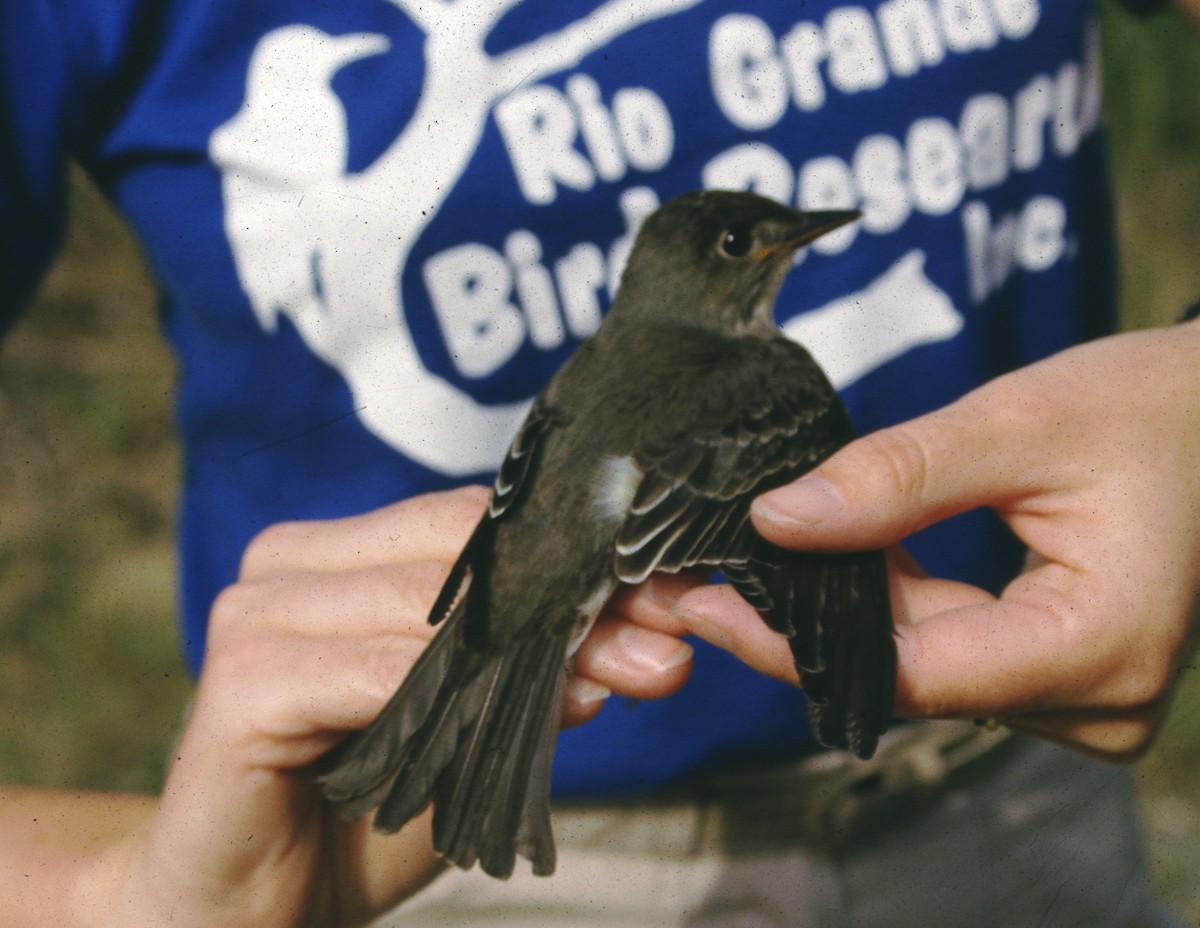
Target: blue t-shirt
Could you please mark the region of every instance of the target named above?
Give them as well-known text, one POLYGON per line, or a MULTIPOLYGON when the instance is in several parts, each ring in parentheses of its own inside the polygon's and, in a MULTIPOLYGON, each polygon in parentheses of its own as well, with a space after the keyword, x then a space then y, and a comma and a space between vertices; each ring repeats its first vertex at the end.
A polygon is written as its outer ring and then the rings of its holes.
MULTIPOLYGON (((235 578, 241 551, 257 531, 278 521, 354 514, 418 493, 489 478, 530 399, 604 314, 637 223, 660 202, 694 187, 750 188, 804 208, 860 207, 862 221, 813 245, 779 297, 779 322, 826 366, 864 432, 947 404, 983 381, 1110 327, 1114 295, 1094 13, 1088 0, 890 0, 732 3, 725 0, 537 0, 498 2, 231 0, 26 0, 0 10, 0 327, 12 319, 55 251, 62 230, 65 158, 77 159, 112 197, 138 232, 163 293, 163 324, 182 364, 177 415, 187 454, 181 526, 183 638, 192 667, 200 666, 210 603, 235 578)), ((642 705, 614 698, 596 722, 562 735, 555 776, 560 796, 650 789, 710 763, 793 756, 810 748, 800 692, 751 672, 725 653, 701 646, 691 682, 674 698, 642 705)), ((993 517, 977 512, 923 532, 910 546, 930 571, 998 589, 1019 566, 1020 548, 993 517)))

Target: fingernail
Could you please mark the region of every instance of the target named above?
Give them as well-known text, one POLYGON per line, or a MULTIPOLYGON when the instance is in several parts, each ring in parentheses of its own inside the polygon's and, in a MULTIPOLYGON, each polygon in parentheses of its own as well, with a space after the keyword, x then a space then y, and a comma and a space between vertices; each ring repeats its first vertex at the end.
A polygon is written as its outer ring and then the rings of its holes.
POLYGON ((581 677, 573 677, 569 682, 569 697, 573 702, 583 705, 596 702, 602 702, 611 696, 611 690, 605 686, 587 678, 581 677))
POLYGON ((684 605, 678 604, 670 610, 670 615, 682 624, 693 634, 713 644, 727 649, 733 645, 733 640, 725 629, 718 624, 706 613, 684 605))
POLYGON ((624 653, 631 662, 641 668, 657 672, 661 672, 682 665, 692 658, 693 648, 686 643, 672 637, 649 632, 635 626, 627 626, 619 630, 616 637, 624 653))
POLYGON ((817 524, 834 516, 844 508, 844 501, 836 486, 819 476, 807 476, 798 481, 773 490, 757 498, 753 504, 758 515, 777 523, 817 524))
POLYGON ((683 585, 676 575, 652 574, 642 585, 640 591, 647 601, 665 612, 669 612, 673 608, 680 597, 689 587, 683 585))

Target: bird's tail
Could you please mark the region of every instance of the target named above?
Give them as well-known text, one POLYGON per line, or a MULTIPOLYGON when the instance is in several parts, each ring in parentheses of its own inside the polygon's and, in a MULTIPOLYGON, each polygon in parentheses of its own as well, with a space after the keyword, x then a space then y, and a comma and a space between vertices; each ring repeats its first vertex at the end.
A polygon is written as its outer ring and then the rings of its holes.
POLYGON ((810 707, 810 719, 815 736, 824 746, 848 749, 863 759, 872 756, 891 716, 895 694, 897 658, 885 560, 882 551, 825 554, 787 551, 760 540, 747 564, 724 569, 731 582, 775 630, 789 636, 789 642, 810 707))
POLYGON ((506 878, 513 872, 517 853, 530 860, 539 876, 554 872, 555 854, 549 811, 550 773, 561 708, 566 643, 554 636, 535 636, 486 653, 471 649, 464 640, 462 614, 456 611, 439 632, 390 701, 368 728, 350 737, 333 754, 319 779, 327 799, 342 804, 345 815, 355 818, 376 808, 375 828, 395 832, 433 801, 435 850, 464 870, 478 862, 492 876, 506 878))

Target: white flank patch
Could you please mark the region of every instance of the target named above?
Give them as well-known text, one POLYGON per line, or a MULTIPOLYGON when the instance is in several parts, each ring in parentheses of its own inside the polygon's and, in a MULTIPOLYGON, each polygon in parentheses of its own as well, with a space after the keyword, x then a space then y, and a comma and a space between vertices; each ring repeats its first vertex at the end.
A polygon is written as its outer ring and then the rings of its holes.
POLYGON ((593 502, 600 517, 608 521, 619 522, 624 520, 628 514, 643 475, 629 457, 608 456, 601 460, 598 470, 593 497, 593 502))

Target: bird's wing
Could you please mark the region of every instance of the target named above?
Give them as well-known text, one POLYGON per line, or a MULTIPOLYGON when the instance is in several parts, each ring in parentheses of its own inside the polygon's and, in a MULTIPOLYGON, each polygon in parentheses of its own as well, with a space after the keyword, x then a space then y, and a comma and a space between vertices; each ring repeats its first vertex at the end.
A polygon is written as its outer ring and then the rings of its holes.
POLYGON ((495 480, 488 515, 494 519, 504 515, 521 496, 542 440, 552 426, 559 423, 562 418, 561 414, 557 414, 542 394, 535 402, 510 446, 495 480))
MULTIPOLYGON (((535 402, 511 444, 495 479, 488 508, 452 568, 429 614, 429 623, 435 626, 449 615, 461 596, 470 595, 472 579, 488 568, 491 558, 491 540, 495 522, 509 512, 522 496, 543 438, 554 424, 561 419, 540 396, 535 402)), ((471 643, 479 645, 487 633, 483 618, 471 624, 468 636, 471 643)), ((486 610, 468 610, 468 614, 486 617, 486 610)))
POLYGON ((616 572, 623 582, 638 583, 655 570, 671 572, 697 565, 719 567, 739 593, 758 610, 769 626, 787 636, 810 702, 814 732, 823 743, 870 757, 890 716, 895 687, 895 646, 883 552, 820 554, 786 551, 760 538, 748 519, 753 497, 802 475, 854 436, 847 411, 808 354, 781 348, 754 361, 724 365, 712 372, 717 399, 703 412, 700 428, 691 423, 658 452, 643 453, 637 463, 643 475, 615 543, 616 572))
POLYGON ((808 471, 853 436, 847 412, 817 366, 798 345, 766 351, 761 345, 750 358, 729 357, 737 349, 732 342, 720 364, 704 372, 692 390, 693 417, 672 423, 672 432, 655 437, 636 453, 634 462, 642 476, 616 540, 616 569, 621 581, 639 583, 654 571, 672 572, 698 564, 718 566, 746 562, 758 538, 748 520, 750 503, 756 495, 808 471))
POLYGON ((504 879, 512 873, 517 853, 532 860, 536 874, 551 874, 556 863, 549 808, 551 760, 557 734, 568 630, 553 631, 549 620, 538 622, 547 633, 496 642, 488 593, 499 524, 517 510, 532 484, 529 476, 545 435, 562 417, 539 398, 516 436, 497 478, 490 505, 455 564, 430 614, 431 623, 444 623, 389 702, 368 728, 352 736, 325 761, 320 781, 326 796, 340 803, 351 818, 378 807, 375 829, 395 831, 433 801, 434 846, 438 853, 465 870, 479 862, 487 873, 504 879))

